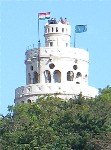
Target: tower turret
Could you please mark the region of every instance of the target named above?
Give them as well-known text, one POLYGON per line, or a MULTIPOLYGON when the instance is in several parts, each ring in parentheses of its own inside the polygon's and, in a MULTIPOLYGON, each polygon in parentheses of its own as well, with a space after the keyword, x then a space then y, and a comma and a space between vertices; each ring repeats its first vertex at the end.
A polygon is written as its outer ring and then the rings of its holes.
POLYGON ((70 27, 69 23, 65 17, 65 19, 64 21, 61 17, 59 22, 56 21, 56 19, 52 19, 49 21, 50 22, 46 24, 44 28, 45 28, 44 32, 46 33, 44 33, 45 39, 45 46, 48 47, 70 47, 70 43, 71 31, 71 25, 70 27))
POLYGON ((27 50, 25 54, 26 56, 25 62, 26 66, 26 85, 30 84, 34 84, 38 83, 38 53, 37 48, 35 48, 27 50))

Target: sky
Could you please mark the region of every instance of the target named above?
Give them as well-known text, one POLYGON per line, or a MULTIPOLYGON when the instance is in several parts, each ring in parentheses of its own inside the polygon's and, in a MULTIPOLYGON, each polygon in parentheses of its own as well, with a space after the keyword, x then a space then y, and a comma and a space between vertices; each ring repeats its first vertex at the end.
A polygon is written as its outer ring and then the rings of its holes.
MULTIPOLYGON (((47 12, 47 11, 51 12, 51 18, 55 18, 59 21, 60 17, 67 18, 71 25, 71 31, 72 29, 71 38, 71 45, 73 48, 74 42, 74 33, 75 25, 82 24, 87 24, 87 32, 81 33, 76 34, 76 47, 85 49, 89 51, 89 56, 90 60, 89 67, 89 85, 97 88, 104 88, 108 85, 111 86, 111 0, 1 0, 0 3, 0 114, 7 115, 7 105, 14 105, 15 91, 16 88, 21 86, 26 85, 25 74, 25 66, 24 62, 25 58, 25 52, 28 48, 32 48, 34 43, 37 48, 38 36, 37 30, 38 28, 38 21, 37 14, 41 12, 47 12)), ((44 24, 48 21, 46 20, 40 22, 40 39, 43 46, 44 44, 44 24)))

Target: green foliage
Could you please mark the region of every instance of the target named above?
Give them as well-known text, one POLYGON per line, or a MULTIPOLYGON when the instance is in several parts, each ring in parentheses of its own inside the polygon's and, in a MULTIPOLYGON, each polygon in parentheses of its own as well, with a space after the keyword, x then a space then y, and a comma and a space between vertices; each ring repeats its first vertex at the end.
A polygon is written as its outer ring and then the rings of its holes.
POLYGON ((35 103, 27 104, 23 104, 15 106, 8 106, 9 113, 5 116, 1 115, 0 122, 0 150, 58 150, 106 150, 110 150, 111 144, 111 89, 108 85, 108 87, 100 91, 100 95, 93 99, 86 99, 80 95, 77 98, 66 101, 56 97, 52 97, 49 95, 44 96, 46 97, 42 97, 35 103))

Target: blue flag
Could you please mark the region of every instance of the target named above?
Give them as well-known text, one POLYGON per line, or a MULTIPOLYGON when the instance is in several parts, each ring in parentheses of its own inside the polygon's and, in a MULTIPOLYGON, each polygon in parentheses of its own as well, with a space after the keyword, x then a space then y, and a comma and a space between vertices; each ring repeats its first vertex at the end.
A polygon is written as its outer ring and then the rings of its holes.
POLYGON ((75 33, 80 33, 88 31, 87 30, 87 25, 76 25, 75 28, 75 33))

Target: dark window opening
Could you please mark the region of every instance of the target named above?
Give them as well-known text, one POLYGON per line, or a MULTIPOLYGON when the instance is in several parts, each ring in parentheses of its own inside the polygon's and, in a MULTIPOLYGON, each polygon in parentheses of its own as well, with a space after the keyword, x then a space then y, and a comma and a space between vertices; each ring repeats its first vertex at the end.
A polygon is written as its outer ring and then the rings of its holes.
POLYGON ((62 32, 64 32, 64 28, 62 28, 62 32))
POLYGON ((33 74, 33 81, 34 85, 36 83, 38 83, 38 73, 35 71, 33 74))
POLYGON ((72 71, 68 71, 67 74, 67 81, 73 81, 74 77, 74 73, 72 71))
POLYGON ((52 47, 53 46, 53 42, 50 42, 50 46, 52 47))
POLYGON ((87 78, 87 74, 86 73, 85 78, 87 78))
POLYGON ((45 82, 47 83, 51 83, 51 76, 50 71, 46 70, 45 72, 44 70, 45 82))
POLYGON ((52 63, 50 64, 49 65, 50 69, 52 69, 56 66, 52 63))
POLYGON ((28 98, 27 103, 31 103, 31 100, 29 99, 28 98))
POLYGON ((82 77, 82 74, 79 72, 77 72, 76 78, 82 77))
POLYGON ((33 71, 33 66, 31 66, 31 70, 33 71))
POLYGON ((55 70, 53 74, 53 77, 55 84, 56 82, 59 83, 61 82, 61 72, 59 70, 55 70))
POLYGON ((76 65, 74 65, 73 68, 75 70, 77 70, 78 66, 76 65))
POLYGON ((80 84, 80 82, 76 82, 76 84, 80 84))
POLYGON ((58 32, 58 27, 56 27, 56 32, 58 32))

